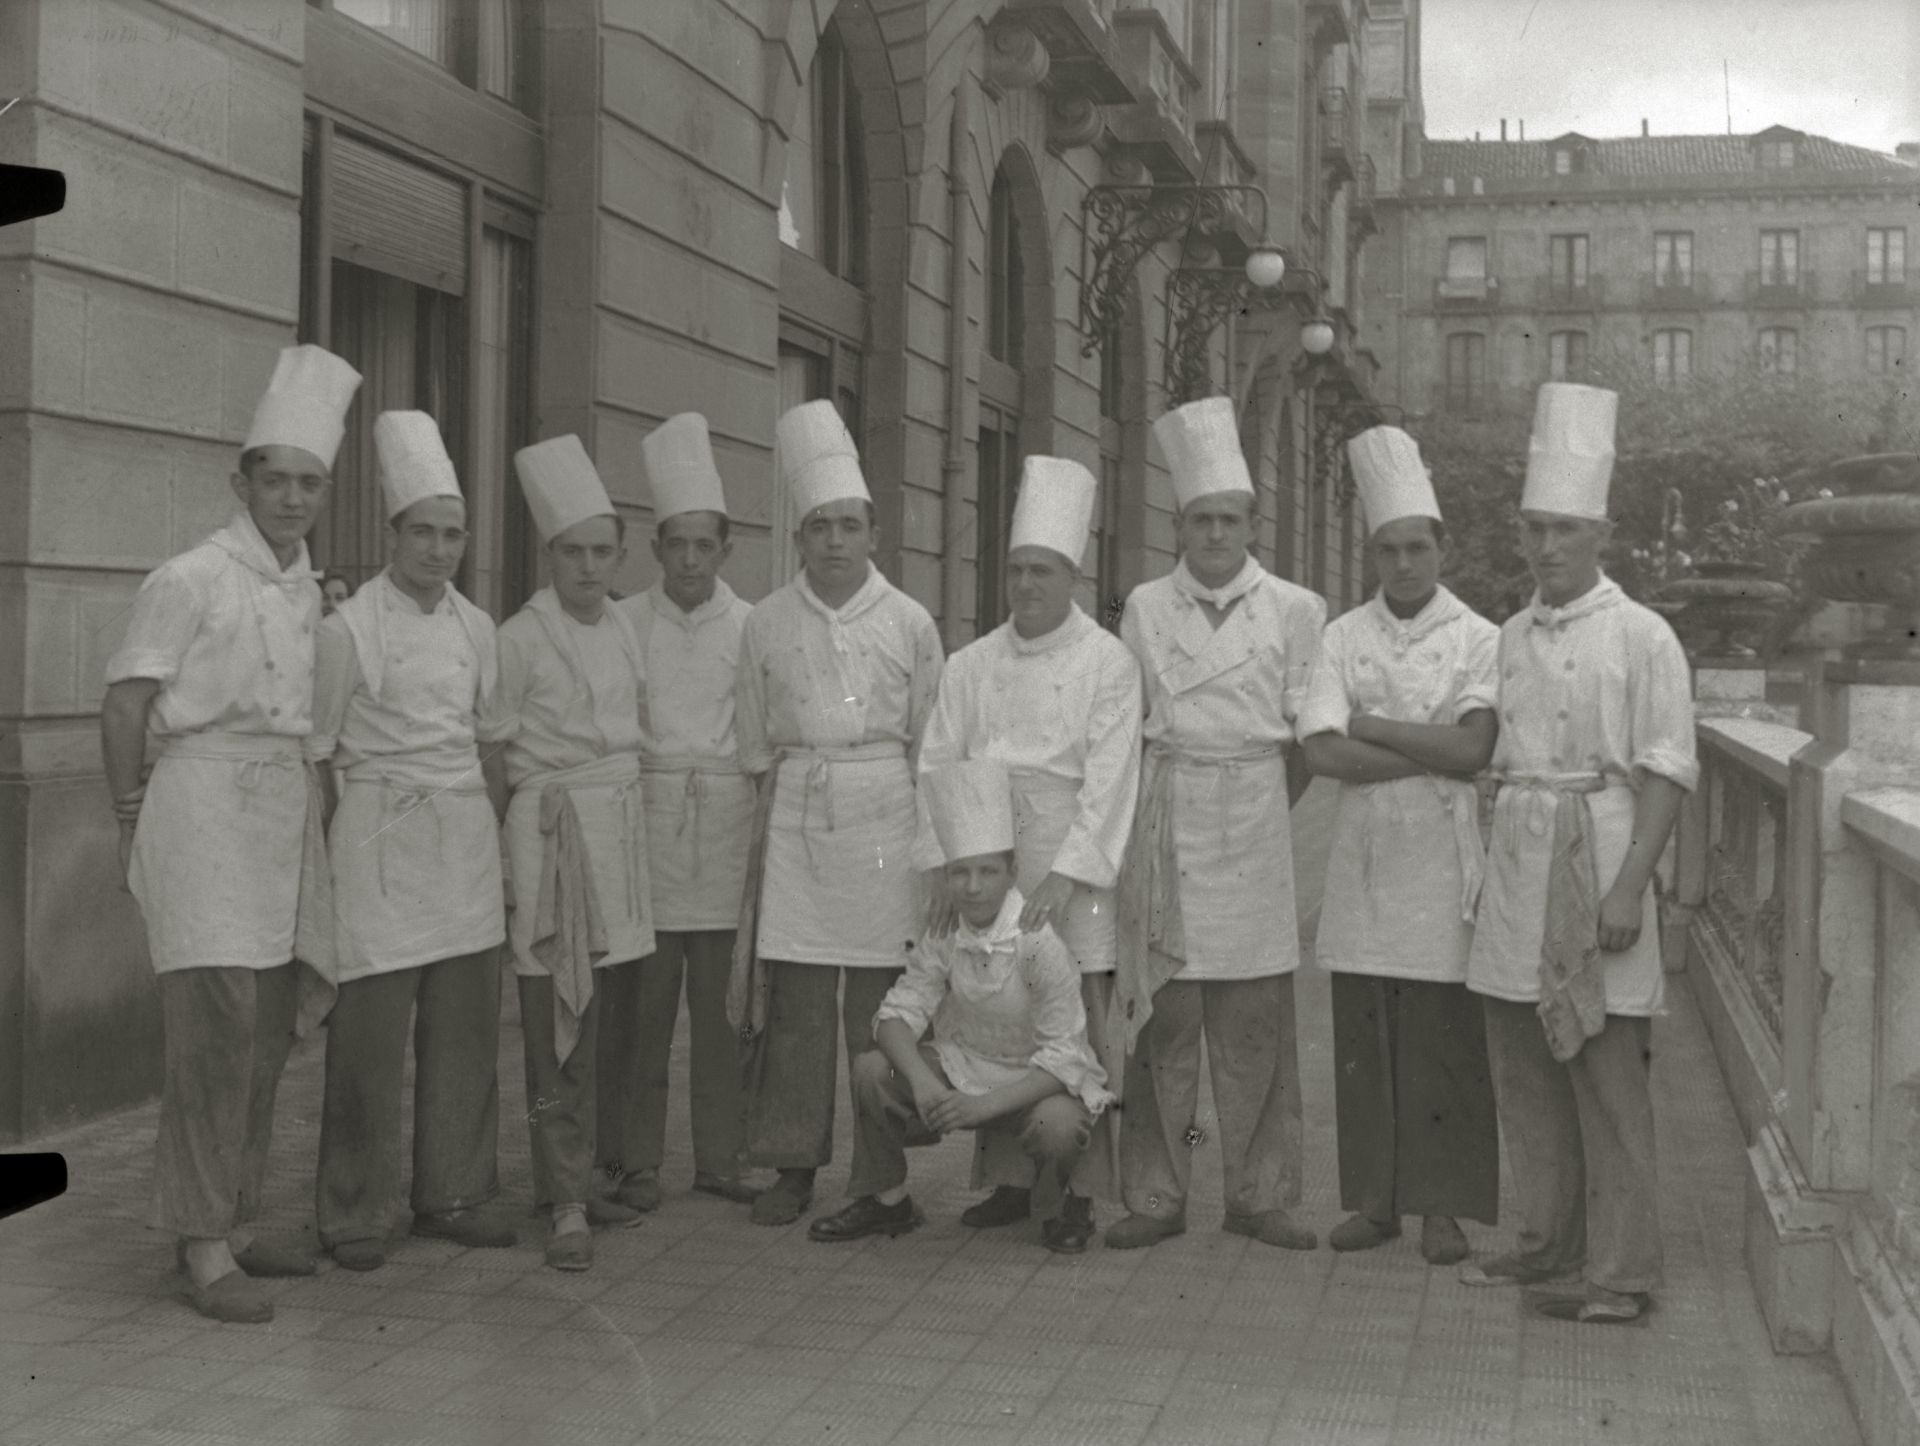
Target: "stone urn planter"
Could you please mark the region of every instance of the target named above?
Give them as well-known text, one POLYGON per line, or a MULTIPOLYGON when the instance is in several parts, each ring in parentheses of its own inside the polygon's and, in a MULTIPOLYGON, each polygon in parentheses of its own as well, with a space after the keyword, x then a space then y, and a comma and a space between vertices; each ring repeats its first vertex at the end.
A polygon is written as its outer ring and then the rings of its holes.
POLYGON ((1774 523, 1780 535, 1807 540, 1812 544, 1801 561, 1801 574, 1816 595, 1831 601, 1877 605, 1884 610, 1884 620, 1847 651, 1858 657, 1920 661, 1920 453, 1884 453, 1844 459, 1809 472, 1794 480, 1825 489, 1832 494, 1793 504, 1774 523))
POLYGON ((1712 561, 1696 564, 1695 576, 1675 580, 1663 587, 1656 608, 1670 619, 1689 655, 1697 660, 1726 660, 1754 664, 1773 650, 1777 622, 1791 606, 1794 592, 1786 583, 1767 577, 1763 564, 1750 562, 1712 561))

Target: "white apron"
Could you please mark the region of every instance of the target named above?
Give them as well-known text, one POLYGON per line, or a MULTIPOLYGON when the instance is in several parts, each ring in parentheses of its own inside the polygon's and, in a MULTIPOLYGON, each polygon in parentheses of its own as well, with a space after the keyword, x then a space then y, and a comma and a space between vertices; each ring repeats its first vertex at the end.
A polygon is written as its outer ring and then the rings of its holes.
MULTIPOLYGON (((1049 873, 1062 843, 1078 817, 1080 782, 1033 770, 1014 770, 1010 772, 1014 803, 1016 886, 1029 897, 1049 873)), ((1095 890, 1076 882, 1072 899, 1057 931, 1081 973, 1111 972, 1115 968, 1117 914, 1114 888, 1095 890)))
POLYGON ((141 906, 155 972, 201 967, 274 968, 293 959, 307 803, 302 740, 293 736, 207 732, 170 739, 149 778, 133 842, 128 885, 141 906))
POLYGON ((911 859, 917 824, 915 788, 901 744, 881 742, 834 748, 783 748, 768 826, 758 934, 758 955, 768 960, 868 968, 898 969, 923 924, 921 890, 911 859))
MULTIPOLYGON (((1549 788, 1508 778, 1496 796, 1486 882, 1481 896, 1466 982, 1474 992, 1514 1002, 1536 1002, 1540 996, 1540 966, 1557 794, 1549 788)), ((1650 884, 1642 899, 1640 935, 1630 950, 1600 953, 1609 1014, 1648 1016, 1663 1012, 1664 984, 1655 902, 1650 884)), ((1587 795, 1594 826, 1596 874, 1603 897, 1617 875, 1631 842, 1635 793, 1623 780, 1609 778, 1606 789, 1587 795)))
POLYGON ((618 754, 573 768, 532 775, 516 788, 505 819, 505 838, 516 903, 507 918, 515 975, 544 977, 550 972, 535 960, 532 945, 544 843, 540 827, 541 794, 546 786, 565 786, 578 818, 606 934, 607 952, 595 968, 632 961, 652 953, 656 946, 649 895, 647 830, 637 755, 618 754))
POLYGON ((1173 978, 1181 982, 1252 979, 1292 972, 1299 963, 1289 800, 1282 748, 1277 745, 1232 759, 1201 759, 1175 752, 1172 822, 1187 962, 1173 978))
POLYGON ((329 854, 334 874, 338 982, 392 972, 495 948, 506 937, 498 824, 480 777, 454 788, 410 776, 401 760, 383 759, 356 765, 345 774, 329 837, 329 854))
POLYGON ((755 804, 755 786, 734 757, 651 759, 641 764, 655 929, 673 931, 732 931, 739 921, 755 804))
POLYGON ((1476 789, 1469 782, 1426 775, 1368 784, 1341 784, 1316 944, 1316 961, 1328 970, 1437 982, 1464 981, 1473 934, 1473 910, 1485 862, 1478 829, 1476 789))

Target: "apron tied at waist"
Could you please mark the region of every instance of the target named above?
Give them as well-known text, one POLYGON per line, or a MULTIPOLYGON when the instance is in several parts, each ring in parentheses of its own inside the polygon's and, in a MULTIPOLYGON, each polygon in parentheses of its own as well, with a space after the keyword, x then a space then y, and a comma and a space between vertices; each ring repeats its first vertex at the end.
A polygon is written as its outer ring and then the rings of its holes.
MULTIPOLYGON (((1109 1038, 1124 1037, 1130 1051, 1152 1013, 1152 996, 1184 966, 1186 954, 1173 821, 1175 770, 1180 762, 1215 769, 1215 798, 1238 768, 1282 757, 1280 744, 1229 755, 1193 755, 1156 741, 1147 743, 1133 836, 1123 866, 1118 889, 1118 944, 1109 1038)), ((1223 818, 1223 847, 1227 843, 1223 818)))
POLYGON ((1509 814, 1504 844, 1516 854, 1526 841, 1520 835, 1522 830, 1535 839, 1552 836, 1540 965, 1540 998, 1537 1009, 1553 1057, 1564 1064, 1577 1056, 1587 1039, 1597 1036, 1605 1027, 1606 997, 1598 940, 1599 885, 1590 797, 1619 781, 1600 772, 1580 773, 1509 773, 1495 775, 1502 787, 1523 790, 1509 814), (1513 816, 1524 809, 1525 819, 1513 816))
POLYGON ((305 1039, 327 1016, 337 995, 331 867, 327 856, 324 823, 324 798, 319 765, 304 761, 301 738, 285 735, 202 732, 168 740, 161 757, 222 762, 237 765, 236 786, 245 793, 257 792, 269 770, 297 770, 304 773, 305 801, 294 946, 297 979, 295 1036, 305 1039))
POLYGON ((813 803, 816 795, 822 796, 826 831, 831 832, 836 829, 832 765, 838 763, 857 763, 906 757, 904 744, 892 741, 879 741, 865 744, 816 747, 795 746, 779 749, 773 771, 776 777, 787 760, 804 760, 806 764, 801 807, 801 831, 808 858, 809 871, 818 877, 817 862, 814 853, 811 828, 813 803))
POLYGON ((1366 897, 1373 898, 1377 830, 1384 827, 1392 831, 1404 830, 1407 818, 1397 785, 1410 780, 1430 785, 1447 812, 1461 877, 1460 916, 1462 923, 1472 924, 1485 876, 1485 855, 1478 829, 1478 798, 1471 785, 1461 785, 1433 775, 1424 775, 1418 780, 1397 779, 1357 785, 1365 805, 1360 824, 1361 887, 1366 897))
POLYGON ((736 758, 718 755, 682 755, 643 759, 642 772, 649 777, 664 778, 685 774, 675 835, 676 841, 687 840, 691 851, 691 878, 699 879, 702 865, 701 823, 709 789, 708 780, 716 776, 745 776, 736 758))
MULTIPOLYGON (((375 786, 382 791, 381 820, 373 835, 359 843, 375 842, 377 848, 376 869, 381 882, 381 895, 386 896, 387 858, 387 837, 394 826, 416 810, 444 794, 485 795, 486 787, 477 765, 463 774, 457 783, 430 785, 388 773, 379 759, 355 764, 345 772, 344 783, 375 786)), ((436 811, 436 853, 444 851, 445 843, 442 823, 436 811)))

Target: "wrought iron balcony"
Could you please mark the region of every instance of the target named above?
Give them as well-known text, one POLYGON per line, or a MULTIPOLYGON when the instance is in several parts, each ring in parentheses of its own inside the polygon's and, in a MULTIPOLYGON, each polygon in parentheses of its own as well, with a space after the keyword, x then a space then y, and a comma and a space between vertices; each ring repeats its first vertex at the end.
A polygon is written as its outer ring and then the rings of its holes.
POLYGON ((1852 297, 1855 304, 1867 307, 1912 307, 1920 304, 1920 288, 1901 271, 1897 274, 1883 269, 1877 273, 1861 270, 1852 273, 1852 297))
POLYGON ((1538 279, 1535 288, 1535 303, 1537 308, 1544 311, 1590 311, 1598 309, 1605 302, 1605 279, 1596 275, 1577 280, 1566 277, 1547 277, 1538 279))
POLYGON ((1759 307, 1806 307, 1817 295, 1815 274, 1805 270, 1791 270, 1776 267, 1747 273, 1746 293, 1748 305, 1759 307))
POLYGON ((1322 89, 1318 102, 1320 155, 1335 183, 1350 179, 1354 176, 1354 160, 1357 150, 1352 133, 1353 112, 1346 89, 1332 85, 1322 89))
POLYGON ((1697 309, 1709 302, 1711 289, 1707 277, 1690 271, 1685 273, 1670 268, 1644 277, 1641 290, 1642 307, 1651 310, 1682 310, 1697 309))
POLYGON ((1434 290, 1434 306, 1443 310, 1485 310, 1498 302, 1498 280, 1491 276, 1444 278, 1436 280, 1434 290))

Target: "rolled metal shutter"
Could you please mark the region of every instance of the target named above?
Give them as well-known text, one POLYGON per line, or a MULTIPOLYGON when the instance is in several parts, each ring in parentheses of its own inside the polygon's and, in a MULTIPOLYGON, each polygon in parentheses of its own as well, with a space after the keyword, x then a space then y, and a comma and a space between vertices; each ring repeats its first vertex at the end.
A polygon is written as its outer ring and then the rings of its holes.
POLYGON ((459 182, 343 132, 336 132, 332 149, 330 206, 332 252, 336 258, 447 294, 463 296, 467 286, 466 188, 459 182))

